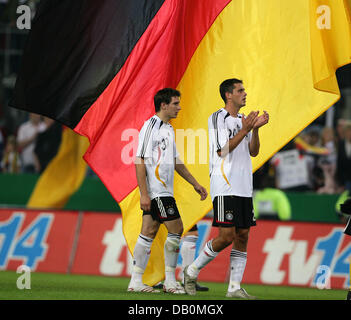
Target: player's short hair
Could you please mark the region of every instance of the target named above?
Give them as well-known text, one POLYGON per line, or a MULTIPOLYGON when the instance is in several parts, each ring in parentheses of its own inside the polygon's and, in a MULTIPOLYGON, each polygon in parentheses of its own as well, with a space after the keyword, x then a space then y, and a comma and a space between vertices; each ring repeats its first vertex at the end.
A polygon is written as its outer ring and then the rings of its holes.
POLYGON ((180 97, 181 95, 179 91, 175 89, 171 88, 165 88, 160 90, 155 94, 154 99, 155 111, 158 112, 160 111, 161 105, 162 103, 169 104, 171 101, 173 96, 174 97, 180 97))
POLYGON ((228 79, 223 81, 220 86, 219 88, 220 94, 224 102, 226 103, 226 95, 225 95, 227 92, 231 94, 235 86, 235 84, 240 83, 242 84, 243 82, 242 80, 234 78, 230 79, 228 79))

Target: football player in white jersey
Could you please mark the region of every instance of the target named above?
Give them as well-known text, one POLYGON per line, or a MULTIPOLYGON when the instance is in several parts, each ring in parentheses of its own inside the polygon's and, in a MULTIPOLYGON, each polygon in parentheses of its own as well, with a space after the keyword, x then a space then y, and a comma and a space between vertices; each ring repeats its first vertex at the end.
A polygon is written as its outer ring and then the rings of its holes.
POLYGON ((131 279, 128 288, 128 292, 160 292, 144 284, 142 278, 149 259, 151 246, 162 222, 167 229, 168 235, 164 245, 165 267, 165 280, 163 286, 163 292, 177 294, 185 294, 184 288, 176 281, 175 274, 179 251, 180 238, 183 232, 183 225, 173 194, 174 171, 192 185, 197 193, 201 195, 201 200, 205 200, 207 196, 207 190, 198 183, 185 166, 179 159, 175 144, 175 136, 173 128, 169 122, 172 118, 176 118, 178 113, 181 109, 180 104, 180 92, 170 88, 165 88, 156 93, 154 100, 156 114, 144 123, 139 135, 139 139, 136 162, 136 173, 140 194, 140 206, 143 211, 142 228, 133 252, 133 266, 131 279))
POLYGON ((200 270, 216 257, 220 251, 232 244, 230 259, 230 279, 228 288, 227 297, 250 299, 256 298, 247 293, 240 285, 246 265, 247 246, 250 227, 256 225, 252 202, 252 168, 251 157, 258 156, 260 145, 258 129, 269 122, 269 114, 265 111, 259 117, 259 111, 251 111, 247 117, 239 113, 240 109, 246 104, 246 93, 242 81, 237 79, 229 79, 222 82, 220 86, 220 94, 225 103, 225 107, 212 114, 209 118, 208 124, 209 128, 210 154, 210 192, 214 210, 213 225, 219 228, 218 236, 207 242, 197 259, 184 270, 184 282, 185 291, 192 296, 196 294, 195 283, 200 270))

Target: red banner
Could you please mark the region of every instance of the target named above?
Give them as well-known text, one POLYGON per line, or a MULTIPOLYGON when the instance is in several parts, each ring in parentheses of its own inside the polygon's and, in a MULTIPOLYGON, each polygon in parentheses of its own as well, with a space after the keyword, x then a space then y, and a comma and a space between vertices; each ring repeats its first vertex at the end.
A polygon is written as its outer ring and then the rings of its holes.
POLYGON ((248 249, 248 260, 247 267, 245 272, 244 281, 248 283, 256 283, 280 285, 305 286, 323 288, 345 288, 349 287, 350 270, 351 248, 351 237, 343 234, 344 226, 342 225, 309 223, 290 223, 259 221, 258 226, 251 232, 248 249))
POLYGON ((123 234, 122 229, 122 220, 121 215, 89 212, 84 214, 79 236, 78 244, 73 266, 71 272, 79 274, 98 274, 112 276, 130 276, 130 269, 127 269, 132 266, 131 260, 123 234))
MULTIPOLYGON (((129 277, 132 264, 132 258, 128 251, 122 231, 122 217, 118 214, 91 212, 78 213, 62 211, 1 209, 0 214, 0 270, 16 270, 19 265, 27 265, 34 271, 88 274, 129 277)), ((351 238, 343 233, 344 226, 336 224, 265 221, 258 221, 256 227, 251 228, 248 249, 248 258, 243 283, 249 283, 328 288, 345 288, 349 287, 351 250, 351 238)), ((230 246, 200 272, 199 281, 228 282, 229 272, 230 246)), ((210 220, 206 219, 198 223, 199 237, 197 244, 197 254, 206 242, 217 235, 217 228, 212 228, 210 220)), ((181 265, 181 257, 178 258, 178 273, 181 265)))
MULTIPOLYGON (((243 280, 244 283, 266 284, 326 288, 345 288, 349 287, 351 250, 351 238, 343 233, 344 226, 335 224, 267 221, 258 221, 257 226, 252 228, 250 232, 247 254, 248 258, 243 280)), ((227 248, 213 261, 200 272, 199 280, 227 282, 229 275, 229 260, 231 248, 227 248)), ((202 244, 216 235, 216 228, 211 228, 210 234, 204 238, 202 244)))
POLYGON ((18 266, 23 265, 30 267, 32 271, 55 272, 67 272, 68 270, 75 233, 78 216, 77 212, 61 212, 46 210, 24 210, 0 209, 0 270, 16 270, 18 266))

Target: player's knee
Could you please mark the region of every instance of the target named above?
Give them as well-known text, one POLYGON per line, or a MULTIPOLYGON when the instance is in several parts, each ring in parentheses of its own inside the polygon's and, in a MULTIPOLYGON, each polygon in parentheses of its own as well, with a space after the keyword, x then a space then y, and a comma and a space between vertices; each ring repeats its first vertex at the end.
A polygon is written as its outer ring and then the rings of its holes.
POLYGON ((152 226, 143 226, 141 233, 147 237, 154 239, 156 236, 158 229, 159 228, 155 228, 152 226))
POLYGON ((144 235, 150 238, 154 239, 156 236, 157 232, 151 231, 147 231, 149 232, 143 232, 144 235))
POLYGON ((168 229, 169 232, 176 234, 182 235, 183 233, 183 225, 181 224, 177 225, 172 227, 173 228, 168 229))
POLYGON ((228 246, 232 244, 234 240, 234 237, 231 235, 229 235, 224 238, 225 240, 225 245, 228 246))
POLYGON ((220 236, 221 244, 222 242, 223 247, 226 247, 232 244, 234 240, 234 235, 232 234, 225 234, 220 236))
POLYGON ((178 252, 179 250, 179 239, 177 242, 175 239, 171 239, 167 238, 165 243, 165 247, 167 251, 172 252, 178 252))
POLYGON ((165 223, 166 227, 170 233, 178 234, 182 235, 183 233, 183 224, 181 220, 180 219, 178 220, 174 220, 170 222, 172 223, 165 223))
POLYGON ((233 240, 237 243, 239 243, 243 245, 246 245, 248 241, 249 232, 245 230, 246 231, 237 232, 235 236, 235 240, 233 240))
POLYGON ((182 222, 180 222, 176 227, 175 231, 177 232, 174 232, 180 235, 184 234, 183 233, 183 229, 184 231, 182 222))

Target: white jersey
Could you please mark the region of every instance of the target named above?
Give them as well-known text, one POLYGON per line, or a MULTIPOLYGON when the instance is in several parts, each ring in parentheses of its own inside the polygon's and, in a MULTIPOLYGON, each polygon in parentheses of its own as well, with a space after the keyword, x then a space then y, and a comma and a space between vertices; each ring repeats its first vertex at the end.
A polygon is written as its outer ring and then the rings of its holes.
POLYGON ((169 123, 164 123, 156 114, 145 122, 139 134, 139 139, 137 152, 136 156, 144 159, 144 161, 146 168, 148 193, 151 199, 158 197, 173 196, 174 170, 175 170, 175 159, 178 155, 175 142, 175 136, 173 128, 169 123))
POLYGON ((243 115, 240 114, 236 117, 231 116, 226 110, 222 108, 210 116, 208 120, 209 135, 210 169, 210 192, 212 200, 217 196, 221 196, 232 195, 244 197, 252 197, 253 184, 252 181, 252 164, 249 149, 249 144, 251 140, 252 133, 251 132, 241 141, 237 147, 233 150, 224 158, 220 157, 217 152, 225 146, 229 139, 233 138, 242 128, 242 119, 243 115))

